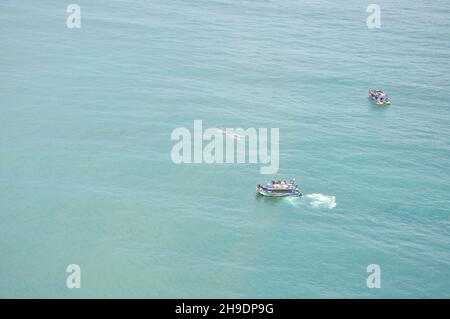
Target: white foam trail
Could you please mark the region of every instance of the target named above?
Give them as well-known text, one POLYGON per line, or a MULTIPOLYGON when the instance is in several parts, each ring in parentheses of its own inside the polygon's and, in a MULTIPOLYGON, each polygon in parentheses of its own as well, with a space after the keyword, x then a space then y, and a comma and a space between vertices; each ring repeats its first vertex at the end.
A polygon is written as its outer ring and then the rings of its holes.
POLYGON ((291 206, 296 207, 299 205, 299 200, 302 198, 298 197, 287 197, 285 198, 287 202, 287 204, 288 202, 291 206))
POLYGON ((336 207, 336 197, 334 196, 326 195, 318 193, 313 193, 315 194, 308 194, 304 196, 312 200, 310 204, 314 207, 318 208, 322 207, 331 209, 336 207))

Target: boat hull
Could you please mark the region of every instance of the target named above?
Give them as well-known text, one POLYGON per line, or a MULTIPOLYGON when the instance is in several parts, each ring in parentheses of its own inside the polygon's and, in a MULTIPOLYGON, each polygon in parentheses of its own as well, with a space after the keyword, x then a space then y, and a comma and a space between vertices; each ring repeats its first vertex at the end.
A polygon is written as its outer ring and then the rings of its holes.
POLYGON ((257 189, 257 193, 262 196, 267 197, 275 197, 279 198, 284 197, 301 197, 303 193, 299 192, 284 192, 286 193, 278 192, 274 192, 262 189, 257 189))
POLYGON ((385 103, 381 102, 380 103, 377 99, 370 96, 369 99, 374 102, 374 103, 378 105, 382 105, 386 106, 392 104, 389 102, 385 103))

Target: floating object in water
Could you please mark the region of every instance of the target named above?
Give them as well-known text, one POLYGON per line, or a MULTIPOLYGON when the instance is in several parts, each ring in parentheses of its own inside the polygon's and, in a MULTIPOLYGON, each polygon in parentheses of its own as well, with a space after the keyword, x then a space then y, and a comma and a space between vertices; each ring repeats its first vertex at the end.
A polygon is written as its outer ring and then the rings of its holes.
POLYGON ((272 181, 271 183, 263 184, 258 184, 256 189, 258 194, 269 197, 298 197, 303 196, 298 187, 295 183, 295 179, 288 181, 272 181))
POLYGON ((390 99, 384 91, 380 90, 370 89, 369 92, 369 98, 379 105, 390 105, 391 103, 390 99))

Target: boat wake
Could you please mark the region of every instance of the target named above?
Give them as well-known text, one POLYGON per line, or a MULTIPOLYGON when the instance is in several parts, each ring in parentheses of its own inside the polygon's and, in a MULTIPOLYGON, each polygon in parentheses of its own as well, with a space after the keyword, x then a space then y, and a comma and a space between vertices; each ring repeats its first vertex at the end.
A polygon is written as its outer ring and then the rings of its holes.
POLYGON ((311 199, 310 205, 316 208, 327 208, 331 209, 336 207, 336 197, 334 196, 326 195, 318 193, 312 193, 314 194, 309 194, 305 195, 305 197, 311 199))

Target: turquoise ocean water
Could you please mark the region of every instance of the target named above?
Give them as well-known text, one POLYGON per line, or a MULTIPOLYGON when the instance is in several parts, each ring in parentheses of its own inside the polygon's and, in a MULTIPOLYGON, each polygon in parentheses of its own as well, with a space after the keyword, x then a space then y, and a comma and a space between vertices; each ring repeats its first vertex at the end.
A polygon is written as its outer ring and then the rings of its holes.
POLYGON ((281 297, 450 297, 450 3, 446 1, 377 1, 381 8, 381 29, 366 28, 368 0, 335 1, 253 1, 76 0, 81 7, 81 29, 66 28, 66 2, 2 0, 0 8, 0 297, 281 297), (229 165, 175 164, 170 160, 171 132, 178 127, 192 128, 194 119, 202 119, 204 127, 280 128, 280 170, 276 176, 261 176, 258 164, 229 165), (255 185, 268 180, 295 177, 305 194, 321 194, 297 200, 269 200, 255 196, 255 185), (388 108, 373 106, 366 97, 370 87, 385 89, 394 101, 388 108), (66 289, 66 265, 74 263, 81 266, 82 289, 66 289), (381 289, 366 288, 367 266, 374 263, 381 266, 381 289))

